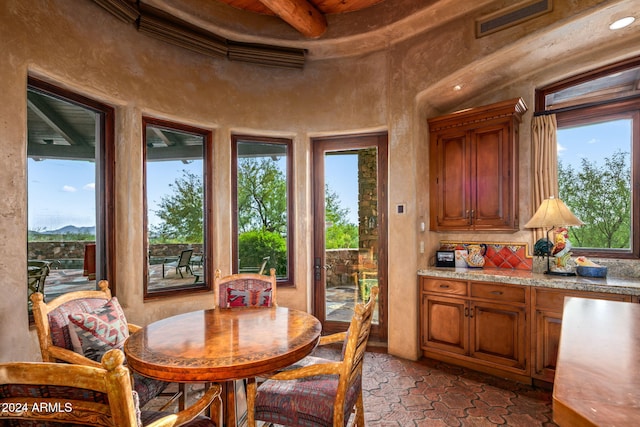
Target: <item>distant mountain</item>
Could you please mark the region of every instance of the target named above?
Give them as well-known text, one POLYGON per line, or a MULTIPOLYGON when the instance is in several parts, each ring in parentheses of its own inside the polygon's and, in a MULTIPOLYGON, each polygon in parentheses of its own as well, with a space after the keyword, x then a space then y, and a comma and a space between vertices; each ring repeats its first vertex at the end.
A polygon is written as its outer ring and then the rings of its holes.
POLYGON ((72 225, 68 225, 63 227, 56 230, 47 230, 39 232, 43 234, 87 234, 95 235, 96 230, 96 226, 88 227, 77 227, 72 225))

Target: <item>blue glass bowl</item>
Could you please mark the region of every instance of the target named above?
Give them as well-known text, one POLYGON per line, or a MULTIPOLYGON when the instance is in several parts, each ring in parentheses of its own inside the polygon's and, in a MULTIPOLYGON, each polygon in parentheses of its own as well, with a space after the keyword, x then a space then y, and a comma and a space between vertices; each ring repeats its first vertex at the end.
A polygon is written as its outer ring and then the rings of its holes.
POLYGON ((581 276, 588 277, 606 277, 607 273, 607 267, 580 266, 576 266, 576 273, 581 276))

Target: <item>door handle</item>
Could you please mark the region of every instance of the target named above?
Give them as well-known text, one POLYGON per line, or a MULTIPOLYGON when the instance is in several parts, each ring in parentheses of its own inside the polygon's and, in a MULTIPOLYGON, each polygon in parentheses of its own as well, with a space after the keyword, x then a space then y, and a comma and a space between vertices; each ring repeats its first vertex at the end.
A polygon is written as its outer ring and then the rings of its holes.
POLYGON ((321 279, 321 272, 322 268, 321 263, 321 258, 319 257, 315 257, 314 260, 314 280, 316 281, 320 281, 321 279))

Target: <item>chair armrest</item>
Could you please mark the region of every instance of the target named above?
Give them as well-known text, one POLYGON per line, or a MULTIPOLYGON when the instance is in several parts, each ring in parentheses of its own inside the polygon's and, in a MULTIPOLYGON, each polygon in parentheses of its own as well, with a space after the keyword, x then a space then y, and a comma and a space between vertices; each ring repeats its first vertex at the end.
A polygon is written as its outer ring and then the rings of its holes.
POLYGON ((48 351, 51 356, 55 358, 63 361, 69 363, 87 366, 91 366, 100 368, 102 367, 101 363, 92 360, 73 351, 60 347, 54 346, 50 346, 48 351))
POLYGON ((138 325, 130 323, 128 323, 128 329, 130 334, 132 334, 136 332, 141 329, 142 329, 142 327, 138 325))
POLYGON ((175 256, 169 256, 171 257, 166 257, 163 259, 163 263, 169 262, 178 261, 179 257, 175 256))
POLYGON ((304 378, 313 376, 339 374, 342 366, 342 362, 331 362, 329 363, 320 363, 293 369, 289 369, 275 373, 275 374, 264 375, 265 378, 276 380, 288 380, 304 378))
POLYGON ((318 345, 323 345, 340 342, 344 342, 347 336, 347 332, 338 332, 340 333, 335 333, 330 335, 322 336, 320 338, 318 345))
POLYGON ((162 418, 144 427, 177 427, 189 422, 195 418, 208 407, 209 407, 215 399, 219 400, 215 404, 216 406, 221 404, 221 386, 217 384, 212 384, 202 397, 196 401, 193 405, 186 409, 162 418))

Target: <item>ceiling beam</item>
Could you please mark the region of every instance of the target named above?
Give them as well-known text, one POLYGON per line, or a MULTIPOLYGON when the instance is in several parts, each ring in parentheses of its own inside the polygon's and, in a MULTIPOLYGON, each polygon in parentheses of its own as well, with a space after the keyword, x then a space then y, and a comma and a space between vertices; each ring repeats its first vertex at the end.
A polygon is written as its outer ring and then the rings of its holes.
POLYGON ((283 20, 289 24, 305 36, 311 38, 318 38, 327 30, 327 22, 325 16, 311 4, 305 0, 258 0, 272 11, 283 20))

